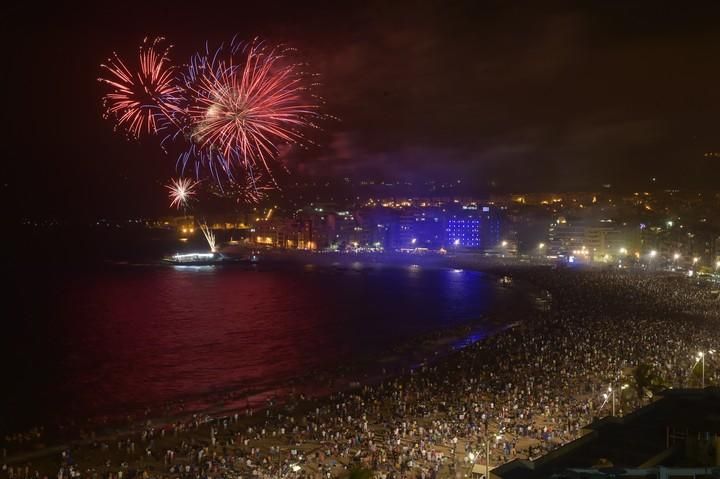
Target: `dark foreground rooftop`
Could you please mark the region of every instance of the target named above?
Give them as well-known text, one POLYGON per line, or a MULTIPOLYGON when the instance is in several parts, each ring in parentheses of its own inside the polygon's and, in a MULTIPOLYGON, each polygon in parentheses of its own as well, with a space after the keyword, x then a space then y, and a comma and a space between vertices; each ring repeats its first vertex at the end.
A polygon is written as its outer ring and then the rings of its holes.
POLYGON ((586 426, 584 436, 534 461, 515 460, 491 471, 492 478, 513 479, 601 477, 720 477, 720 388, 715 387, 703 389, 665 390, 660 399, 622 418, 607 417, 586 426))

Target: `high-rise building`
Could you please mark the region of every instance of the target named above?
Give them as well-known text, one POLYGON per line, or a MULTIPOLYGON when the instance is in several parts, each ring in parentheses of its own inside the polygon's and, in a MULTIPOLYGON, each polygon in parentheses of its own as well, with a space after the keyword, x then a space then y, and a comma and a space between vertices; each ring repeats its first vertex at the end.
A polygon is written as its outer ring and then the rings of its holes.
POLYGON ((614 257, 622 249, 627 255, 627 239, 623 237, 616 224, 609 220, 593 221, 568 221, 564 218, 560 217, 548 227, 548 253, 552 254, 585 255, 588 259, 601 260, 607 256, 614 257))
POLYGON ((459 247, 488 250, 496 247, 500 242, 500 218, 495 209, 489 206, 483 206, 481 207, 464 209, 462 213, 452 215, 448 218, 446 230, 447 236, 447 245, 451 247, 459 247))

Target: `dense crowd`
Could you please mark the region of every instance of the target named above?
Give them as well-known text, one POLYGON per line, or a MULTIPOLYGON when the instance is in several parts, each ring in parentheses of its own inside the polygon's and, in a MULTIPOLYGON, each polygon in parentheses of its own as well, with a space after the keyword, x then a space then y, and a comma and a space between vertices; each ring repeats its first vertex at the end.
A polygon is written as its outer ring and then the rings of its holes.
MULTIPOLYGON (((377 384, 368 384, 318 400, 297 395, 262 409, 248 409, 223 417, 196 416, 169 424, 146 424, 131 435, 103 438, 61 452, 58 458, 37 465, 16 461, 3 465, 0 478, 21 479, 44 477, 51 467, 58 479, 81 477, 116 479, 163 477, 186 479, 229 477, 236 478, 317 478, 342 476, 352 467, 370 468, 378 478, 466 477, 474 464, 485 464, 488 452, 492 467, 516 458, 535 458, 580 436, 584 425, 611 413, 609 388, 615 388, 616 414, 624 414, 652 400, 652 393, 667 386, 699 387, 696 354, 720 348, 720 299, 715 285, 699 284, 682 277, 610 271, 584 271, 529 268, 502 272, 545 289, 553 307, 529 315, 513 327, 443 358, 377 384)), ((707 355, 705 384, 720 384, 716 357, 707 355)))

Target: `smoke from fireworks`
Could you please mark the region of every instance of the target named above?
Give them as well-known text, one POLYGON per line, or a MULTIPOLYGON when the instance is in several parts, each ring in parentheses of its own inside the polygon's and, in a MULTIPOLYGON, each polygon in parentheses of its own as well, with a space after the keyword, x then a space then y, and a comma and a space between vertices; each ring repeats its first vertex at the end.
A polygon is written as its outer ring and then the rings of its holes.
POLYGON ((170 206, 179 208, 187 207, 191 198, 196 194, 194 188, 200 183, 186 178, 180 178, 178 179, 172 179, 170 184, 165 187, 169 190, 169 196, 171 200, 170 206))
POLYGON ((150 42, 146 38, 140 48, 137 69, 132 69, 116 54, 101 66, 108 75, 97 79, 112 88, 103 98, 106 117, 114 117, 119 128, 126 130, 131 137, 137 138, 144 133, 150 134, 158 131, 158 123, 167 117, 167 111, 172 110, 179 97, 180 92, 168 54, 171 46, 161 49, 165 38, 159 37, 150 42))
POLYGON ((263 174, 256 174, 254 175, 246 175, 240 180, 229 180, 212 184, 211 191, 217 197, 232 199, 241 204, 258 204, 268 196, 268 193, 276 188, 263 174))

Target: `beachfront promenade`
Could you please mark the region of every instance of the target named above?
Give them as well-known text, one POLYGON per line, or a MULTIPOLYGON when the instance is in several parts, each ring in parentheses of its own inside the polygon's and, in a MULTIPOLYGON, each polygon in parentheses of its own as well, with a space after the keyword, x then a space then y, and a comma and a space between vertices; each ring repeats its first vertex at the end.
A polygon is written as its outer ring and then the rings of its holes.
MULTIPOLYGON (((550 291, 552 308, 506 321, 520 324, 420 368, 379 383, 338 393, 323 399, 308 399, 296 394, 285 402, 265 408, 245 409, 220 416, 194 415, 181 420, 136 424, 134 429, 52 449, 41 449, 31 456, 26 453, 49 439, 44 431, 5 437, 6 456, 0 479, 24 479, 34 477, 125 479, 131 477, 215 478, 219 477, 298 478, 341 477, 353 466, 371 469, 381 478, 467 477, 474 464, 484 464, 488 450, 492 466, 517 458, 535 458, 580 436, 584 425, 613 411, 609 386, 615 390, 615 414, 624 414, 651 400, 652 391, 666 386, 699 386, 701 379, 693 357, 700 351, 720 349, 720 301, 712 289, 678 277, 603 271, 552 270, 548 268, 524 268, 502 272, 550 291)), ((709 357, 705 366, 705 384, 720 383, 715 359, 709 357)))

